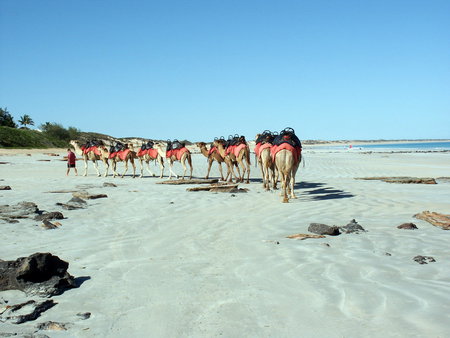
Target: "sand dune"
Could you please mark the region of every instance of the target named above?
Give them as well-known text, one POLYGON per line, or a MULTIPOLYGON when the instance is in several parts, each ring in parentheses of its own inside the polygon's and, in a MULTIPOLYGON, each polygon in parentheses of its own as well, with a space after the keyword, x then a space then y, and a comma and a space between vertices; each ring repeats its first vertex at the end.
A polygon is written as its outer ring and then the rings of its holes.
MULTIPOLYGON (((405 185, 354 179, 372 176, 404 176, 433 177, 448 176, 449 153, 405 154, 330 152, 305 148, 305 167, 301 166, 297 175, 298 199, 282 204, 278 192, 264 192, 260 181, 261 173, 252 160, 251 184, 247 185, 249 193, 186 192, 186 185, 172 186, 156 184, 160 178, 97 178, 91 166, 87 177, 65 176, 65 164, 60 157, 51 157, 40 152, 2 155, 0 161, 9 163, 0 165, 0 185, 9 185, 13 190, 0 192, 0 204, 13 204, 23 201, 34 201, 42 210, 63 212, 66 218, 58 230, 44 230, 37 221, 25 219, 15 224, 0 221, 2 229, 0 259, 11 260, 37 252, 51 252, 70 263, 69 272, 84 281, 80 286, 54 298, 58 304, 35 321, 19 325, 5 323, 0 326, 0 332, 34 333, 37 323, 48 321, 70 323, 68 330, 56 334, 73 337, 98 336, 209 337, 213 336, 280 337, 445 337, 450 335, 450 266, 448 246, 450 233, 412 217, 423 209, 450 214, 450 183, 405 185), (355 218, 368 232, 315 239, 296 240, 285 237, 297 233, 308 233, 308 225, 313 222, 342 226, 355 218), (66 211, 54 204, 71 199, 71 193, 48 193, 56 190, 86 190, 92 193, 107 194, 108 198, 88 201, 87 209, 66 211), (421 265, 412 260, 417 255, 433 256, 437 262, 421 265), (414 222, 419 230, 400 230, 395 227, 406 222, 414 222), (76 316, 81 312, 91 312, 91 317, 85 321, 76 316), (103 182, 113 182, 118 187, 103 187, 103 182), (50 162, 37 161, 50 158, 50 162)), ((206 159, 201 155, 193 155, 194 176, 203 177, 206 172, 206 159)), ((24 297, 17 291, 0 292, 0 308, 6 299, 11 304, 24 297)), ((215 164, 210 175, 219 177, 215 164)), ((176 162, 174 170, 181 173, 181 166, 176 162)), ((54 332, 38 331, 51 336, 54 332)))

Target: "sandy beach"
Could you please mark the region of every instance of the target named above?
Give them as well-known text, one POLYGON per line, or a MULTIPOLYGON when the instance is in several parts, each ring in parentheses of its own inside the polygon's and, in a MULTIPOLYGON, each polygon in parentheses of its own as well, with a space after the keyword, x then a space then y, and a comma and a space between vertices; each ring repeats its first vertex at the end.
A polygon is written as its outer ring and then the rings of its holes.
MULTIPOLYGON (((65 218, 58 229, 46 230, 34 219, 20 219, 18 223, 1 222, 0 260, 12 260, 39 252, 49 252, 70 263, 68 273, 83 281, 81 285, 53 298, 57 305, 46 311, 38 319, 22 324, 0 323, 0 333, 43 334, 53 337, 337 337, 450 337, 450 233, 412 216, 426 210, 450 215, 450 181, 437 179, 437 184, 399 184, 354 179, 377 176, 445 177, 449 175, 450 153, 370 153, 322 150, 305 146, 304 161, 296 175, 298 199, 282 204, 278 191, 265 192, 262 187, 260 167, 256 168, 252 153, 251 184, 239 186, 250 190, 246 193, 186 192, 187 185, 162 185, 157 177, 131 178, 97 177, 90 162, 87 177, 66 175, 65 149, 0 151, 0 185, 9 185, 11 190, 0 191, 0 205, 12 205, 25 201, 36 203, 41 211, 62 211, 65 218), (310 223, 344 226, 354 218, 367 232, 302 240, 288 239, 289 234, 308 233, 310 223), (66 203, 79 189, 94 194, 107 194, 107 198, 88 200, 86 209, 64 210, 55 203, 66 203), (37 324, 50 321, 68 324, 64 331, 38 330, 37 324), (432 256, 436 261, 421 265, 412 260, 417 255, 432 256), (400 230, 396 226, 408 222, 416 223, 418 230, 400 230), (88 319, 80 318, 77 313, 91 313, 88 319), (104 187, 105 182, 115 183, 116 187, 104 187), (56 151, 60 156, 48 156, 56 151)), ((0 291, 0 309, 27 299, 21 291, 0 291)), ((193 154, 194 177, 203 178, 207 167, 206 158, 199 154, 193 154)), ((219 173, 215 162, 210 175, 218 178, 219 173)), ((182 173, 181 164, 175 163, 174 171, 182 173)), ((79 174, 83 172, 82 161, 77 162, 79 174)), ((151 164, 152 171, 158 173, 159 168, 151 164)))

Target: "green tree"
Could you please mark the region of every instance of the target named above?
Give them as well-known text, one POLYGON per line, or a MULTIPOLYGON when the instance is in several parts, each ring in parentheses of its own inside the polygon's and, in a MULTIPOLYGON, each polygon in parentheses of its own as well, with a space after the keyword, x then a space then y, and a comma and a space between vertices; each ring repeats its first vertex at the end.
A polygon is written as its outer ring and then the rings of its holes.
POLYGON ((41 125, 40 124, 40 128, 49 138, 59 140, 65 141, 69 141, 70 139, 70 134, 68 130, 64 128, 61 124, 47 122, 41 125))
POLYGON ((4 126, 13 128, 17 128, 17 124, 14 122, 13 118, 9 112, 8 111, 6 107, 4 108, 0 108, 0 126, 4 126))
POLYGON ((34 122, 29 115, 26 114, 21 117, 20 118, 18 122, 26 128, 28 124, 29 125, 34 125, 34 122))

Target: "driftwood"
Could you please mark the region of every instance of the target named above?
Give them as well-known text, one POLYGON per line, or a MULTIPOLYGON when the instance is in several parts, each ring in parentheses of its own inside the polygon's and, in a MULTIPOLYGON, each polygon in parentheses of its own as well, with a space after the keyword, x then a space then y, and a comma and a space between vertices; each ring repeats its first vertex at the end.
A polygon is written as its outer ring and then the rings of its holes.
POLYGON ((72 193, 73 197, 75 197, 83 199, 92 199, 105 198, 109 197, 105 194, 89 194, 88 192, 84 191, 78 191, 72 193))
POLYGON ((450 215, 441 214, 436 212, 424 211, 413 216, 418 219, 420 219, 426 221, 435 226, 440 227, 444 230, 450 230, 450 215))
POLYGON ((303 234, 295 234, 285 237, 287 238, 294 239, 298 239, 303 240, 309 238, 324 238, 327 236, 321 235, 303 234))
POLYGON ((160 182, 155 183, 158 184, 166 184, 171 185, 190 184, 211 184, 216 183, 220 180, 216 179, 182 179, 178 180, 168 180, 160 182))
POLYGON ((367 177, 363 178, 356 178, 354 179, 363 180, 380 180, 389 183, 411 184, 437 184, 436 180, 433 178, 428 178, 408 177, 367 177))
POLYGON ((9 186, 0 186, 0 190, 11 190, 11 187, 9 186))
POLYGON ((216 184, 212 184, 208 186, 198 187, 188 188, 185 190, 192 192, 202 191, 219 192, 247 192, 248 190, 249 189, 238 188, 238 184, 217 183, 216 184))
POLYGON ((79 191, 77 190, 57 190, 53 191, 48 191, 45 193, 73 193, 79 191))

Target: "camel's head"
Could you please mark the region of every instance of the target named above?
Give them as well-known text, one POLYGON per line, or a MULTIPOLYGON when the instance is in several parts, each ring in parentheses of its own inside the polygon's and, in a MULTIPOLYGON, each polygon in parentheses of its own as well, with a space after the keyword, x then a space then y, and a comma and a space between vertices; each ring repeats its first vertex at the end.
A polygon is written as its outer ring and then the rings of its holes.
POLYGON ((196 146, 201 149, 207 146, 206 145, 204 142, 197 142, 196 145, 196 146))
POLYGON ((155 143, 154 141, 153 148, 158 149, 164 150, 165 148, 165 144, 161 142, 156 141, 155 143))

